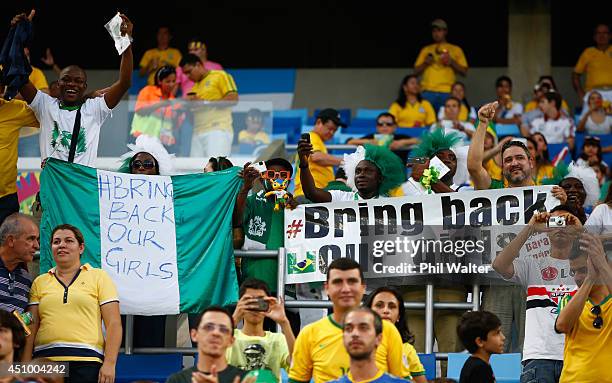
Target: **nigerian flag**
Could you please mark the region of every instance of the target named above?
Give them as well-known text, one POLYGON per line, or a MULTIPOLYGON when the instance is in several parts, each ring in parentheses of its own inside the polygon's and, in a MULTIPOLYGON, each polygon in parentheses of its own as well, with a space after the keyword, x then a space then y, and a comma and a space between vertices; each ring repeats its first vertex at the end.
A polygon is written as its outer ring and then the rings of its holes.
POLYGON ((170 176, 150 176, 110 172, 49 158, 42 173, 40 194, 43 213, 41 224, 41 273, 54 266, 50 245, 50 236, 54 227, 67 222, 79 228, 85 237, 85 250, 80 261, 105 270, 115 282, 119 293, 122 314, 156 315, 175 314, 180 312, 197 313, 212 304, 224 305, 237 301, 237 283, 233 255, 231 218, 237 194, 242 181, 237 175, 239 167, 213 173, 170 176))

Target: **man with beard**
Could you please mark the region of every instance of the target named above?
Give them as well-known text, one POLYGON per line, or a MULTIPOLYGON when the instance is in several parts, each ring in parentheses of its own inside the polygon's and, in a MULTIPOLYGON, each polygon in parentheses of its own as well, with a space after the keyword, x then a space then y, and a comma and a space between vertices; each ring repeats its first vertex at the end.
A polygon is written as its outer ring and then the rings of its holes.
POLYGON ((351 310, 345 315, 343 327, 343 344, 350 358, 350 366, 349 371, 338 379, 330 382, 333 383, 349 383, 358 382, 381 383, 400 383, 406 381, 378 369, 375 356, 377 347, 382 343, 383 322, 380 316, 367 307, 359 307, 351 310))
POLYGON ((405 180, 404 166, 399 158, 387 148, 368 144, 358 147, 355 153, 344 156, 344 167, 347 177, 347 184, 354 190, 350 192, 335 190, 328 191, 317 187, 309 168, 309 159, 313 149, 312 145, 306 140, 299 140, 298 149, 301 184, 306 198, 314 203, 322 203, 336 201, 351 201, 394 196, 399 187, 405 180))
POLYGON ((565 334, 564 365, 560 380, 561 383, 579 382, 590 383, 612 383, 612 375, 609 371, 609 364, 612 358, 612 260, 607 259, 601 241, 594 235, 584 233, 580 239, 575 242, 570 255, 570 272, 574 277, 578 290, 573 296, 567 296, 560 302, 559 307, 560 312, 555 323, 555 331, 565 334))
POLYGON ((528 224, 518 234, 500 253, 495 259, 492 266, 504 279, 519 284, 527 293, 526 305, 525 340, 523 352, 523 368, 521 380, 525 382, 536 380, 542 383, 555 383, 559 381, 563 364, 563 353, 564 337, 554 331, 554 325, 558 312, 554 309, 565 296, 575 293, 574 281, 570 274, 569 258, 572 245, 582 227, 573 208, 567 205, 558 205, 549 212, 535 213, 528 224), (548 227, 547 223, 551 217, 559 217, 565 219, 565 227, 556 228, 548 227), (529 254, 529 250, 541 243, 550 243, 549 249, 545 248, 541 254, 529 254))
MULTIPOLYGON (((518 336, 518 344, 514 345, 507 341, 504 352, 521 352, 524 337, 525 305, 526 296, 523 289, 517 286, 505 285, 492 285, 483 290, 483 309, 491 312, 498 316, 502 323, 502 332, 511 338, 513 323, 515 324, 518 336)), ((467 167, 476 190, 499 189, 504 188, 504 180, 493 179, 482 165, 484 153, 484 141, 488 124, 494 118, 498 103, 494 102, 484 105, 478 112, 479 122, 468 151, 467 167)), ((502 148, 502 174, 509 187, 523 187, 535 185, 532 176, 534 165, 529 150, 521 141, 507 141, 502 148)), ((552 189, 552 195, 559 199, 562 204, 566 202, 567 197, 563 189, 557 186, 552 189)))

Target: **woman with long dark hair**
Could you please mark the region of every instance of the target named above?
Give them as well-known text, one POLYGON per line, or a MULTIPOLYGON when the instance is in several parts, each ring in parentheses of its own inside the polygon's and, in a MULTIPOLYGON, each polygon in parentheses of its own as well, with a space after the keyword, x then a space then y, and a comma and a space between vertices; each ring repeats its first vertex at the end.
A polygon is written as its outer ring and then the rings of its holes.
POLYGON ((535 183, 539 186, 544 178, 553 178, 553 171, 554 167, 551 162, 548 151, 548 145, 547 141, 545 137, 542 133, 534 133, 528 139, 527 145, 529 149, 530 138, 533 145, 535 143, 536 158, 535 156, 535 183))
POLYGON ((389 111, 395 118, 399 127, 423 127, 432 125, 436 120, 435 113, 433 108, 429 101, 422 99, 420 92, 420 87, 417 76, 413 75, 406 75, 402 81, 397 98, 394 103, 390 106, 389 111))

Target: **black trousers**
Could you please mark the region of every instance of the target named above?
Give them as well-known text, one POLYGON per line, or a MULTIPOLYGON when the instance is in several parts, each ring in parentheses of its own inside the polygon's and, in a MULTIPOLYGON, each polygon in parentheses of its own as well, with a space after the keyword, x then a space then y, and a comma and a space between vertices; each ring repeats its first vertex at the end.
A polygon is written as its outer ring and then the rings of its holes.
POLYGON ((68 369, 69 377, 65 378, 64 383, 97 383, 98 379, 99 371, 102 365, 102 364, 98 362, 84 361, 69 361, 68 364, 68 369))

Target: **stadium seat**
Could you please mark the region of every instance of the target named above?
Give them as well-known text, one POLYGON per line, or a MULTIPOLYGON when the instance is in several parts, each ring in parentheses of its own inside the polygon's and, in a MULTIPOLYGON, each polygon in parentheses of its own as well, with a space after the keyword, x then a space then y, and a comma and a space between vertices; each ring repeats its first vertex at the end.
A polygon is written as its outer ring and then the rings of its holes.
POLYGON ((462 367, 468 358, 469 358, 470 354, 466 352, 461 353, 449 353, 448 357, 447 378, 456 380, 458 383, 460 376, 462 367))
MULTIPOLYGON (((556 157, 567 145, 566 143, 563 143, 559 144, 548 144, 548 152, 550 160, 554 163, 556 157)), ((571 162, 572 158, 571 153, 567 152, 569 153, 565 155, 563 161, 568 164, 571 162)))
POLYGON ((119 354, 116 366, 116 383, 127 383, 142 380, 147 380, 164 383, 170 374, 180 371, 183 367, 183 355, 176 353, 170 354, 135 354, 131 355, 119 354))
POLYGON ((302 122, 300 123, 305 124, 308 118, 308 111, 305 107, 301 109, 294 109, 278 110, 274 110, 272 114, 274 118, 280 117, 281 118, 292 118, 297 117, 301 118, 302 122))
POLYGON ((287 134, 287 140, 297 142, 297 138, 299 134, 302 124, 300 117, 286 117, 288 118, 280 117, 274 117, 272 125, 272 134, 287 134))
POLYGON ((342 133, 362 135, 371 134, 376 132, 376 121, 373 119, 360 119, 356 118, 346 127, 342 129, 342 133))
POLYGON ((497 383, 520 383, 520 378, 522 365, 521 364, 522 357, 520 353, 511 353, 507 354, 498 354, 492 355, 490 361, 495 377, 497 383))
POLYGON ((495 130, 496 132, 498 137, 509 136, 511 136, 520 137, 521 135, 519 128, 516 124, 496 124, 495 126, 495 130))
POLYGON ((423 133, 428 132, 429 132, 430 128, 431 127, 418 127, 410 128, 402 127, 398 127, 396 131, 396 134, 403 134, 412 137, 420 137, 423 133))
POLYGON ((286 143, 288 143, 288 134, 286 133, 282 133, 278 134, 272 134, 270 137, 271 141, 280 140, 281 140, 286 143))
POLYGON ((135 69, 132 75, 132 78, 131 85, 128 91, 128 95, 132 95, 137 96, 140 91, 143 88, 147 85, 148 76, 145 76, 141 77, 139 73, 139 69, 135 69))
MULTIPOLYGON (((341 121, 347 124, 351 124, 351 109, 337 109, 340 115, 341 121)), ((318 108, 320 109, 315 109, 312 117, 313 121, 312 125, 314 125, 314 123, 318 114, 322 109, 318 108)))
POLYGON ((358 134, 344 133, 336 133, 333 138, 333 143, 342 145, 346 144, 349 139, 355 138, 359 138, 363 135, 358 134))
POLYGON ((356 113, 355 118, 360 119, 375 119, 377 118, 379 114, 388 112, 388 109, 357 109, 356 113))
POLYGON ((420 360, 422 365, 424 366, 426 373, 426 378, 428 381, 433 380, 436 378, 436 363, 435 354, 432 353, 428 354, 423 354, 419 353, 418 356, 420 360))

